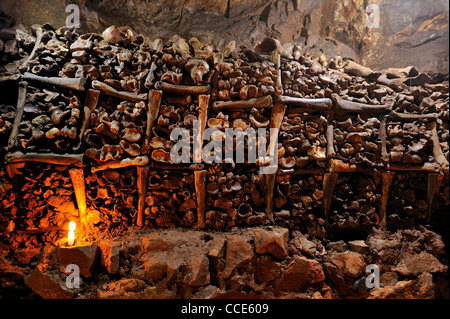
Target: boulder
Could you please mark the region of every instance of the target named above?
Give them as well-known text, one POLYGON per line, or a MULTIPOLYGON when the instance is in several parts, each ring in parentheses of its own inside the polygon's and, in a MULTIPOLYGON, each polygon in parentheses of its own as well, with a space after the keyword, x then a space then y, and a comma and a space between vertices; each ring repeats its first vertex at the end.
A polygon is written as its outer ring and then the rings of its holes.
POLYGON ((286 290, 296 292, 301 292, 306 290, 306 289, 314 284, 325 280, 325 276, 320 263, 313 259, 309 259, 304 257, 294 256, 293 260, 282 273, 279 283, 280 290, 286 290))
POLYGON ((58 258, 63 272, 67 265, 74 264, 78 266, 80 270, 80 274, 85 277, 91 277, 94 267, 96 261, 98 256, 98 246, 95 242, 89 245, 77 246, 62 246, 58 248, 58 258))
POLYGON ((282 259, 288 255, 286 244, 289 237, 289 230, 285 228, 276 227, 272 230, 260 229, 254 229, 255 237, 254 241, 255 245, 255 249, 258 254, 270 254, 279 259, 282 259))
POLYGON ((59 277, 53 277, 48 274, 43 272, 38 265, 25 279, 25 284, 29 287, 36 293, 45 299, 69 299, 74 298, 75 292, 70 290, 64 286, 64 284, 59 277))
POLYGON ((227 239, 226 247, 225 260, 225 268, 221 274, 221 278, 228 278, 231 274, 233 270, 244 265, 250 261, 251 261, 254 255, 253 248, 242 235, 230 235, 227 239))
POLYGON ((341 270, 344 275, 354 278, 356 278, 362 274, 365 270, 366 264, 362 255, 355 252, 349 251, 341 253, 335 253, 330 256, 330 260, 333 264, 337 266, 339 270, 341 270))
POLYGON ((119 245, 113 242, 104 240, 99 243, 100 252, 100 257, 101 265, 105 267, 110 274, 116 274, 119 268, 119 262, 120 258, 119 253, 120 249, 119 245))
POLYGON ((448 270, 448 266, 443 265, 436 257, 426 252, 422 252, 418 254, 405 253, 401 253, 399 261, 393 270, 399 274, 403 276, 410 277, 416 277, 421 274, 426 272, 431 273, 443 273, 448 270))
POLYGON ((371 290, 368 299, 434 299, 435 295, 434 291, 435 289, 433 282, 433 276, 429 273, 423 273, 418 279, 406 281, 401 281, 397 282, 394 286, 386 286, 382 288, 375 288, 371 290))
POLYGON ((361 254, 370 254, 370 247, 366 244, 364 240, 355 240, 353 241, 349 241, 348 244, 350 250, 361 254))

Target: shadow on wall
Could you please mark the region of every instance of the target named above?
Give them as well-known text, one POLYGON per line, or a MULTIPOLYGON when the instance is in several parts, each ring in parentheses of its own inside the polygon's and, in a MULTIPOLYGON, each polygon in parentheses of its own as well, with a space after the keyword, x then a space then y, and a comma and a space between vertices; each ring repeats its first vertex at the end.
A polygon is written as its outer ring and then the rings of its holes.
POLYGON ((304 49, 314 52, 323 52, 329 57, 339 55, 351 58, 372 68, 403 67, 414 65, 422 71, 438 73, 448 70, 449 6, 446 0, 429 1, 411 0, 402 1, 380 0, 272 0, 268 1, 250 0, 217 0, 213 1, 201 0, 186 0, 182 2, 171 0, 148 1, 144 0, 125 1, 121 0, 57 0, 49 1, 19 0, 2 0, 0 8, 17 19, 17 24, 22 24, 26 27, 47 22, 56 27, 64 25, 67 18, 66 5, 74 3, 80 7, 83 32, 92 31, 101 31, 109 25, 129 25, 137 32, 155 38, 159 37, 167 39, 176 34, 188 38, 192 36, 199 37, 201 41, 208 40, 219 47, 234 39, 239 44, 252 47, 267 36, 279 39, 281 43, 300 43, 304 49))

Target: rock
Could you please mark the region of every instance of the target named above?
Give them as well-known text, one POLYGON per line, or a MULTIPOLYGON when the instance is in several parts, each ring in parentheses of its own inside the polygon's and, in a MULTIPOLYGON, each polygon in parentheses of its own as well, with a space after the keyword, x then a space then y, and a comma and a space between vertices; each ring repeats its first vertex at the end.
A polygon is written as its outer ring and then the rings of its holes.
POLYGON ((384 284, 386 286, 395 286, 395 285, 398 281, 398 277, 397 273, 393 272, 386 272, 380 275, 380 283, 384 284))
POLYGON ((334 242, 332 242, 328 243, 326 247, 328 251, 329 250, 333 250, 337 252, 343 252, 347 250, 348 250, 348 245, 342 240, 334 242))
POLYGON ((434 291, 433 276, 429 273, 423 273, 418 279, 406 281, 402 281, 398 282, 393 286, 388 286, 381 288, 375 288, 371 290, 368 299, 434 299, 434 291))
POLYGON ((226 247, 225 262, 225 268, 221 274, 222 279, 228 278, 231 274, 233 270, 244 265, 249 262, 253 258, 254 254, 252 246, 247 242, 245 238, 239 235, 230 235, 227 239, 226 247))
POLYGON ((207 257, 203 255, 198 254, 193 256, 189 260, 186 273, 183 278, 182 282, 192 287, 199 287, 207 285, 210 283, 209 265, 209 261, 207 257))
POLYGON ((38 265, 25 279, 25 284, 29 287, 36 293, 45 299, 70 299, 74 297, 75 293, 64 286, 64 283, 60 282, 59 277, 53 278, 48 274, 41 271, 38 265))
POLYGON ((219 290, 219 288, 215 286, 211 285, 209 285, 199 289, 199 291, 191 298, 194 299, 214 299, 217 297, 219 290))
POLYGON ((356 240, 354 241, 349 241, 348 244, 350 250, 361 254, 370 254, 370 249, 368 245, 362 240, 356 240))
POLYGON ((330 261, 335 265, 342 271, 344 275, 354 278, 356 278, 362 274, 365 270, 366 266, 363 256, 355 252, 349 251, 341 253, 335 253, 330 256, 330 261))
POLYGON ((266 256, 260 256, 256 258, 254 270, 254 276, 256 284, 266 284, 273 280, 278 279, 281 274, 281 265, 272 260, 270 256, 264 255, 266 256))
POLYGON ((314 256, 317 250, 317 248, 316 244, 309 240, 305 237, 305 236, 301 235, 298 237, 294 238, 293 242, 296 247, 302 252, 312 257, 314 256))
POLYGON ((171 292, 166 289, 159 289, 156 287, 149 286, 145 281, 139 279, 133 278, 125 278, 117 281, 110 282, 109 284, 105 284, 102 288, 97 290, 97 294, 99 299, 171 299, 175 298, 175 293, 171 292))
POLYGON ((300 292, 304 291, 309 287, 314 284, 325 280, 325 276, 320 263, 313 259, 309 259, 304 257, 294 256, 293 260, 284 271, 281 276, 279 283, 280 290, 286 290, 296 292, 300 292))
POLYGON ((108 273, 113 274, 117 273, 117 272, 119 268, 119 254, 120 248, 119 250, 119 245, 112 242, 103 240, 103 241, 99 242, 100 253, 100 257, 101 265, 105 267, 107 269, 108 273))
POLYGON ((80 246, 64 247, 62 246, 58 248, 58 258, 63 272, 67 265, 72 264, 77 265, 80 269, 80 275, 87 277, 91 277, 92 275, 93 269, 98 256, 98 246, 95 242, 90 245, 80 246))
POLYGON ((289 230, 285 228, 276 227, 272 230, 258 229, 254 229, 255 237, 254 241, 255 245, 255 249, 258 254, 270 254, 279 259, 282 259, 288 255, 286 243, 289 238, 289 230))
POLYGON ((403 276, 410 277, 415 277, 425 272, 434 273, 443 273, 448 270, 448 266, 443 265, 436 257, 426 252, 420 252, 419 254, 403 253, 400 254, 400 259, 398 263, 392 270, 403 276))
POLYGON ((20 249, 14 250, 14 256, 15 262, 19 265, 27 265, 30 263, 34 256, 36 256, 40 251, 39 249, 35 248, 30 248, 28 249, 20 249))

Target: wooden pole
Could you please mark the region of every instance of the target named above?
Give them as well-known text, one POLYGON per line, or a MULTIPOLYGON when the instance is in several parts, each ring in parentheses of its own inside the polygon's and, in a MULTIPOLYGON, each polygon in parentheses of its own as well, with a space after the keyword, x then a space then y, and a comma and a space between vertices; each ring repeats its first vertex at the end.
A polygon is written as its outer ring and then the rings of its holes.
POLYGON ((386 221, 387 208, 390 192, 390 190, 394 176, 395 176, 395 172, 385 171, 381 173, 381 191, 382 195, 380 205, 380 221, 379 225, 384 228, 387 226, 386 221))
POLYGON ((337 179, 339 175, 338 173, 326 173, 324 174, 323 183, 323 202, 324 214, 326 221, 327 228, 328 226, 329 212, 331 208, 331 205, 335 186, 337 179))
POLYGON ((147 194, 148 177, 149 171, 148 167, 144 166, 138 166, 137 169, 137 177, 138 199, 138 206, 137 219, 136 223, 138 227, 144 227, 145 223, 144 212, 145 214, 145 201, 147 194))
POLYGON ((202 228, 206 227, 205 222, 206 200, 206 177, 207 171, 203 170, 201 171, 194 171, 194 180, 197 199, 197 227, 202 228))

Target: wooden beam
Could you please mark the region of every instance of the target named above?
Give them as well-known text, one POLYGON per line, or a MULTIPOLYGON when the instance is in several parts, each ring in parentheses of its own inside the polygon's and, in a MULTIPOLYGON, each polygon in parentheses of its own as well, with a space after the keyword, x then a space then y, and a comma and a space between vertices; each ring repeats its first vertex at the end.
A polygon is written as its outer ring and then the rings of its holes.
POLYGON ((389 113, 391 111, 392 107, 391 105, 373 105, 361 103, 345 100, 340 98, 336 98, 336 110, 342 111, 345 112, 366 113, 379 114, 389 113))
POLYGON ((138 227, 144 227, 145 223, 145 202, 147 194, 148 177, 149 171, 148 167, 144 166, 138 166, 137 169, 137 177, 138 199, 138 207, 137 218, 136 223, 138 227))
POLYGON ((385 171, 384 170, 381 174, 381 199, 379 211, 380 211, 380 221, 379 225, 384 228, 387 226, 386 223, 387 208, 390 192, 390 190, 394 176, 395 176, 395 172, 385 171))
POLYGON ((324 174, 323 183, 323 204, 324 214, 326 222, 327 227, 328 229, 329 210, 330 212, 334 190, 339 174, 337 173, 326 173, 324 174))
POLYGON ((274 190, 276 178, 276 173, 272 174, 265 174, 266 187, 265 198, 265 212, 269 220, 272 221, 274 220, 273 208, 274 206, 274 190))
POLYGON ((206 226, 205 222, 206 204, 206 176, 207 172, 205 169, 200 171, 194 171, 194 179, 197 201, 197 228, 205 228, 206 226))

